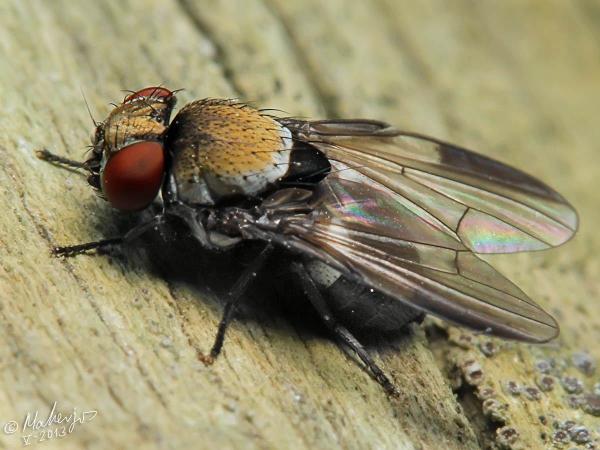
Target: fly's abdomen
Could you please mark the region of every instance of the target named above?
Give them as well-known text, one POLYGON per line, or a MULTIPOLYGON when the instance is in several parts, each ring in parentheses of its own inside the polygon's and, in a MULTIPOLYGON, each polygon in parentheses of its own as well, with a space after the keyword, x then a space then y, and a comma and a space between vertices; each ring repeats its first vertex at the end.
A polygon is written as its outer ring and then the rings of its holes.
POLYGON ((424 313, 384 294, 374 289, 346 278, 340 272, 317 260, 309 260, 306 264, 310 275, 322 292, 336 320, 355 331, 368 331, 393 332, 401 329, 411 322, 420 321, 424 318, 424 313))
POLYGON ((166 142, 171 158, 171 170, 174 177, 179 199, 187 204, 212 205, 217 203, 222 199, 241 195, 248 197, 257 196, 283 177, 289 169, 292 144, 291 132, 274 119, 249 106, 226 100, 207 99, 190 103, 179 112, 169 128, 166 142))

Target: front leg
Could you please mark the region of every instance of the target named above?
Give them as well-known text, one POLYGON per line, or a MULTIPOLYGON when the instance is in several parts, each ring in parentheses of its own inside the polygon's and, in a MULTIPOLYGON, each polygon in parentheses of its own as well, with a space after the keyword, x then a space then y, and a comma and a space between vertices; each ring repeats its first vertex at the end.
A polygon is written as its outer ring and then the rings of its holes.
POLYGON ((52 251, 52 255, 58 257, 71 257, 87 253, 93 251, 107 251, 108 249, 121 246, 123 242, 123 237, 116 238, 108 239, 70 246, 63 246, 53 247, 52 251))
POLYGON ((88 164, 85 162, 76 161, 53 153, 45 149, 36 151, 36 156, 40 159, 47 162, 70 168, 77 169, 81 169, 88 170, 88 164))
POLYGON ((148 221, 135 226, 124 235, 120 237, 107 239, 69 246, 60 246, 52 248, 52 255, 59 257, 71 257, 91 252, 106 251, 112 248, 118 248, 135 240, 149 230, 162 225, 164 218, 164 214, 158 214, 148 221))

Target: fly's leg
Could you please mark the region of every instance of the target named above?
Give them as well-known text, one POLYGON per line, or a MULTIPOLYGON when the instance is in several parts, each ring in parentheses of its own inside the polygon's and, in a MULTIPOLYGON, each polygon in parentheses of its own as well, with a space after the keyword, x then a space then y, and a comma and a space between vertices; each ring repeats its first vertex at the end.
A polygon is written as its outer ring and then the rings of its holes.
POLYGON ((52 255, 59 257, 71 257, 87 253, 91 251, 105 251, 111 248, 117 248, 136 239, 150 229, 160 226, 163 220, 163 214, 158 214, 148 221, 140 224, 134 227, 123 236, 70 246, 61 246, 52 248, 52 255))
POLYGON ((350 331, 335 320, 321 293, 315 284, 312 278, 302 263, 296 262, 292 264, 292 269, 298 276, 305 292, 310 301, 326 325, 344 345, 352 349, 370 371, 375 379, 385 390, 390 395, 397 397, 399 394, 397 389, 382 370, 371 357, 359 341, 352 335, 350 331))
MULTIPOLYGON (((59 257, 71 257, 87 253, 93 251, 100 251, 105 250, 122 245, 125 239, 125 236, 122 237, 107 239, 70 246, 61 246, 52 248, 52 255, 59 257)), ((88 169, 85 162, 76 161, 50 152, 46 149, 36 151, 36 156, 40 159, 47 162, 60 165, 68 168, 77 169, 88 169)))
POLYGON ((59 164, 64 166, 73 168, 78 169, 87 169, 85 162, 81 162, 69 159, 52 153, 45 149, 41 149, 43 150, 36 151, 36 155, 39 159, 55 164, 59 164))
POLYGON ((228 297, 221 320, 219 324, 213 345, 208 356, 201 358, 205 364, 212 364, 221 352, 223 345, 226 331, 235 311, 235 309, 251 281, 255 278, 257 274, 262 268, 273 250, 273 246, 269 242, 254 261, 246 268, 228 293, 228 297))
POLYGON ((82 254, 87 253, 93 250, 97 251, 108 250, 109 248, 121 246, 123 242, 123 238, 114 238, 110 239, 106 239, 77 245, 69 246, 54 247, 52 250, 52 255, 59 257, 70 257, 82 254))

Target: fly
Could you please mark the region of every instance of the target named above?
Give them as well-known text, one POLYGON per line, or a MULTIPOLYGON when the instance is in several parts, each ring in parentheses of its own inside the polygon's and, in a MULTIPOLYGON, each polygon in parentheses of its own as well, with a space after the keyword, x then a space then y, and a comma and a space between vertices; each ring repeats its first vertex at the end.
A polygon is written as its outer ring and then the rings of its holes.
POLYGON ((355 352, 389 394, 397 389, 350 331, 360 329, 395 330, 429 313, 475 331, 527 342, 545 342, 559 335, 558 323, 515 285, 475 255, 532 251, 555 247, 569 240, 579 227, 576 211, 559 193, 524 172, 455 145, 415 133, 406 132, 377 120, 303 120, 276 116, 233 100, 205 99, 189 103, 170 121, 177 94, 163 87, 149 87, 128 95, 96 128, 89 159, 78 163, 43 150, 37 154, 43 160, 87 171, 89 184, 114 208, 125 211, 142 211, 160 196, 163 210, 151 220, 134 227, 123 236, 53 250, 54 255, 68 257, 130 242, 173 217, 183 220, 193 237, 206 249, 225 251, 248 240, 264 242, 264 248, 231 289, 207 363, 213 361, 221 351, 227 327, 248 284, 278 247, 289 254, 290 268, 327 327, 342 342, 355 352))

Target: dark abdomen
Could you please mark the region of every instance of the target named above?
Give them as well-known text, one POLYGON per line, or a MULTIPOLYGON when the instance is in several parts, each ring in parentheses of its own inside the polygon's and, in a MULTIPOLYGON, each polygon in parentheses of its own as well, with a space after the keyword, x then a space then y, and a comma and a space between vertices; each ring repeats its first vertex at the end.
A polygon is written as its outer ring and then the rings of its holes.
POLYGON ((424 313, 374 289, 349 279, 336 270, 317 260, 306 261, 307 269, 323 294, 336 320, 340 323, 352 330, 390 332, 398 331, 413 321, 422 321, 424 313))

